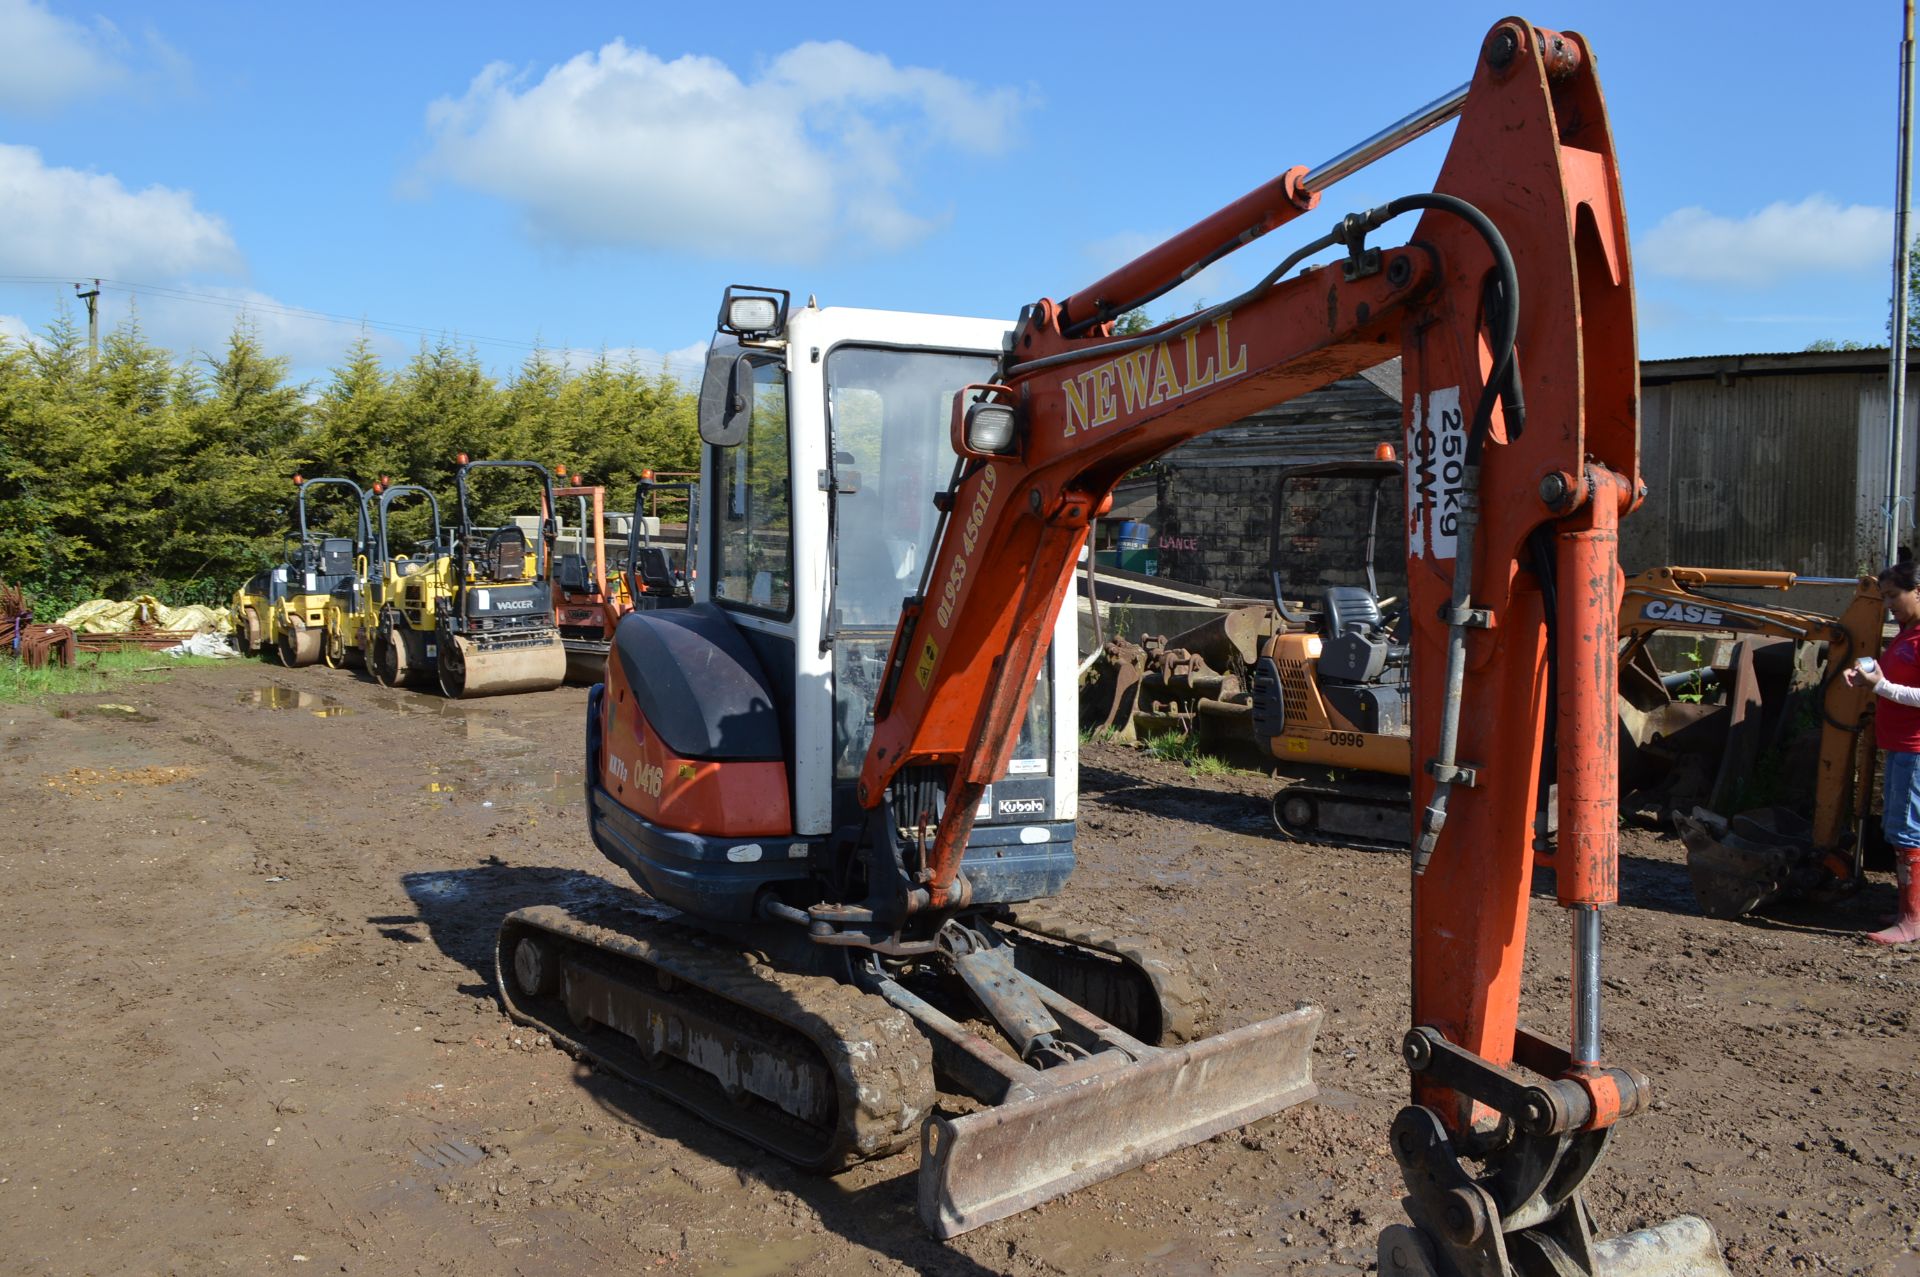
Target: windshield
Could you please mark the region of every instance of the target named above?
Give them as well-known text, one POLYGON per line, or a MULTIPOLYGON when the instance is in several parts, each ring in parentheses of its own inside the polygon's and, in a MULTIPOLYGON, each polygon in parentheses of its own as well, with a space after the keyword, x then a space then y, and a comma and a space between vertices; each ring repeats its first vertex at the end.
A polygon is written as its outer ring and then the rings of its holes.
POLYGON ((955 460, 950 439, 951 404, 963 386, 992 380, 996 360, 990 355, 900 351, 865 347, 839 347, 830 354, 826 369, 832 444, 839 489, 836 499, 836 629, 891 629, 898 619, 903 598, 915 590, 938 523, 933 497, 948 486, 955 460))
MULTIPOLYGON (((866 347, 839 347, 829 355, 826 368, 831 441, 835 454, 835 576, 836 775, 847 780, 857 775, 872 734, 872 709, 903 600, 916 589, 939 522, 933 496, 949 486, 955 461, 950 432, 952 401, 965 385, 992 381, 996 362, 990 355, 903 351, 866 347)), ((1034 691, 1009 771, 1017 776, 1048 772, 1051 693, 1044 672, 1034 691)))

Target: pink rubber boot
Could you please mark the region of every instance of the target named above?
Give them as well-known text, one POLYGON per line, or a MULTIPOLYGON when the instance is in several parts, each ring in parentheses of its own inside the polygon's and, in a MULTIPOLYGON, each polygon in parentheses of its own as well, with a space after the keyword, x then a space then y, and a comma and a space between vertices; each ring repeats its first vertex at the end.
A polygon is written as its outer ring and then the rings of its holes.
POLYGON ((1920 848, 1902 847, 1895 849, 1898 886, 1898 908, 1896 917, 1890 926, 1867 937, 1871 941, 1888 945, 1910 943, 1920 939, 1920 848))

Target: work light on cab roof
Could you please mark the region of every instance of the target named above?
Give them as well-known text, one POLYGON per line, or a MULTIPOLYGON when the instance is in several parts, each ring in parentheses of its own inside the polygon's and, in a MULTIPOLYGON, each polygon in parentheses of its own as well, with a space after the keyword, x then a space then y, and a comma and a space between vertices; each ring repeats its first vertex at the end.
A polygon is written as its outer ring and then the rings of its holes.
POLYGON ((734 285, 728 287, 724 296, 718 326, 723 331, 747 341, 776 339, 784 332, 791 294, 786 290, 734 285))

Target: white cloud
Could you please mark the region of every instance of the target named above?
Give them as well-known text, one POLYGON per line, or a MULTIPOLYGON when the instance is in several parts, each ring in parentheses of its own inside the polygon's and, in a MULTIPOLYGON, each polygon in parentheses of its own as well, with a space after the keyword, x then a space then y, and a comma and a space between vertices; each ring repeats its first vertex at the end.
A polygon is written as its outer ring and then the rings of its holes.
POLYGON ((199 271, 227 272, 242 268, 242 255, 223 219, 197 210, 190 193, 156 185, 134 193, 112 175, 46 165, 34 148, 0 144, 0 273, 173 278, 199 271))
POLYGON ((9 314, 0 314, 0 339, 11 345, 29 345, 35 342, 36 338, 30 326, 22 316, 9 314))
POLYGON ((1799 273, 1860 272, 1892 267, 1893 217, 1891 209, 1864 205, 1842 206, 1825 195, 1813 195, 1793 204, 1777 202, 1744 217, 1727 217, 1696 206, 1674 210, 1641 237, 1635 251, 1637 265, 1651 273, 1702 283, 1763 287, 1799 273))
POLYGON ((934 223, 904 206, 914 160, 935 146, 988 155, 1009 146, 1025 97, 1011 88, 984 89, 933 69, 905 67, 842 42, 807 42, 777 56, 756 79, 744 79, 717 59, 689 54, 668 62, 618 40, 552 68, 536 83, 497 62, 480 72, 462 97, 437 99, 426 112, 433 148, 423 170, 521 206, 533 231, 563 244, 641 246, 718 256, 744 254, 782 260, 813 259, 843 239, 891 250, 924 236, 934 223))
POLYGON ((0 0, 0 109, 45 110, 98 91, 125 78, 128 73, 116 55, 121 40, 113 25, 100 18, 92 28, 56 15, 36 0, 0 0))

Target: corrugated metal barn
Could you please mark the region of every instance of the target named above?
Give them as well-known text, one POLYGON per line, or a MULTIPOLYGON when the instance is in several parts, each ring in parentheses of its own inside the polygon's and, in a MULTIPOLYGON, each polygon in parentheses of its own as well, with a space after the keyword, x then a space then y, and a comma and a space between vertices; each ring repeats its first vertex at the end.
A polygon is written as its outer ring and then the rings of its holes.
MULTIPOLYGON (((1877 569, 1884 556, 1888 409, 1888 357, 1885 350, 1715 356, 1642 362, 1642 468, 1650 498, 1622 527, 1621 557, 1630 569, 1663 564, 1786 569, 1806 575, 1844 576, 1877 569)), ((1905 417, 1904 469, 1911 485, 1920 443, 1920 390, 1911 371, 1905 417)))

